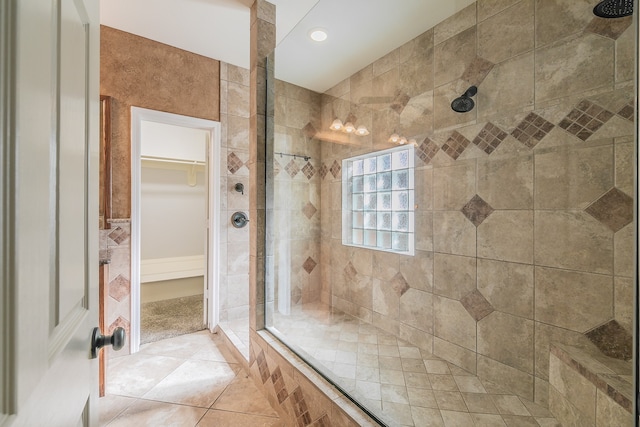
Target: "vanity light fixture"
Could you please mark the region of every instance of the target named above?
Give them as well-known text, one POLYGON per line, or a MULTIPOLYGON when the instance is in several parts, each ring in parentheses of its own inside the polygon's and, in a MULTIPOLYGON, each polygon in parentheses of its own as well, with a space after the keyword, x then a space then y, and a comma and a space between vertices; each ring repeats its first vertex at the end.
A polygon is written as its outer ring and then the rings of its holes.
POLYGON ((325 41, 328 37, 326 30, 325 30, 321 28, 314 28, 309 31, 309 36, 312 40, 317 42, 321 42, 325 41))
POLYGON ((416 140, 414 139, 409 139, 394 132, 389 138, 388 142, 395 144, 401 145, 405 145, 407 144, 416 146, 417 144, 416 140))
POLYGON ((332 130, 337 131, 341 131, 350 134, 354 134, 360 136, 365 136, 370 134, 370 132, 364 125, 360 125, 356 127, 351 121, 347 121, 344 125, 341 119, 335 118, 329 127, 332 130))

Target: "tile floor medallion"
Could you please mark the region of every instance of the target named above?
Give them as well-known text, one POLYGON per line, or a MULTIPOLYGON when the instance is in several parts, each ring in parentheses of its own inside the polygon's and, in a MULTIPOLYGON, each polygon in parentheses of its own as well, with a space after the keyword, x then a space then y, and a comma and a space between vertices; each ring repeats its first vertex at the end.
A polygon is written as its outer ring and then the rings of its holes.
POLYGON ((268 401, 225 347, 221 336, 203 331, 142 345, 138 353, 109 360, 106 394, 99 402, 99 425, 113 427, 167 426, 186 427, 280 427, 284 425, 268 401))
POLYGON ((389 426, 437 426, 450 427, 497 426, 516 427, 535 426, 552 427, 560 425, 547 409, 510 393, 494 383, 480 379, 474 375, 372 325, 319 303, 293 307, 290 316, 274 314, 274 324, 301 355, 314 361, 314 366, 341 388, 353 396, 389 426))

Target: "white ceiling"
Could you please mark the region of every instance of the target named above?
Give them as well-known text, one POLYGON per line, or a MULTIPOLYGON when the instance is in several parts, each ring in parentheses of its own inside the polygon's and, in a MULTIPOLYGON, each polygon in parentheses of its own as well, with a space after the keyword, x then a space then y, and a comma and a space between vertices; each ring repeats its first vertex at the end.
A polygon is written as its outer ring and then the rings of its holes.
MULTIPOLYGON (((270 0, 276 5, 277 19, 276 78, 320 92, 325 91, 360 69, 472 3, 475 0, 270 0), (309 29, 321 27, 328 31, 328 39, 321 43, 308 39, 309 29)), ((254 0, 102 0, 100 4, 102 24, 202 55, 246 68, 249 68, 249 6, 254 0)))

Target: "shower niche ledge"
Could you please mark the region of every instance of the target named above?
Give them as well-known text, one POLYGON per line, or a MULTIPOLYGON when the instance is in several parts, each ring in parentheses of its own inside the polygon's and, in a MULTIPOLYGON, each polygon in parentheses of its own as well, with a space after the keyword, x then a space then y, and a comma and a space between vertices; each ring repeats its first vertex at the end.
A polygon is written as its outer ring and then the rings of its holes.
POLYGON ((550 347, 549 388, 549 409, 562 425, 575 425, 595 427, 614 425, 633 425, 633 406, 632 401, 633 391, 632 362, 615 359, 605 356, 595 347, 577 347, 556 343, 550 347))

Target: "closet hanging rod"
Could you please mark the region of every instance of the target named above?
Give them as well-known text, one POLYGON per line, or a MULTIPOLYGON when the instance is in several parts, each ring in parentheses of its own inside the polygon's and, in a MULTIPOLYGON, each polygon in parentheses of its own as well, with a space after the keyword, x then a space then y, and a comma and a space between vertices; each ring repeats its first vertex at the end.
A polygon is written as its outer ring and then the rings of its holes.
POLYGON ((305 159, 303 160, 308 161, 312 158, 311 157, 306 155, 292 154, 285 153, 279 152, 274 152, 274 155, 278 155, 281 157, 286 156, 290 157, 294 157, 294 160, 298 158, 305 159))
POLYGON ((174 158, 159 157, 151 156, 144 156, 144 155, 139 158, 142 160, 158 162, 175 163, 179 164, 192 165, 202 165, 202 166, 206 165, 206 162, 193 160, 189 160, 174 158))

